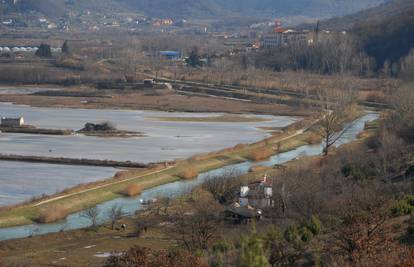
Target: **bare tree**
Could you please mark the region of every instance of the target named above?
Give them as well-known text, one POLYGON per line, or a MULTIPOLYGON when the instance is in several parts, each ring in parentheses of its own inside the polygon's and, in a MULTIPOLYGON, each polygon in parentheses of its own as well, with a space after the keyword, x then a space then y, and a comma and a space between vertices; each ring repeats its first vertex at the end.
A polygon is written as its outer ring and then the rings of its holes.
POLYGON ((91 222, 91 226, 93 229, 97 229, 98 225, 99 210, 96 206, 87 209, 83 211, 81 215, 85 218, 89 220, 91 222))
POLYGON ((122 207, 119 206, 115 204, 115 205, 112 206, 109 212, 109 214, 108 216, 111 222, 111 229, 114 230, 115 228, 116 223, 123 217, 125 213, 124 212, 122 208, 122 207))
POLYGON ((320 124, 320 128, 319 133, 322 137, 324 141, 324 144, 323 153, 326 157, 328 155, 330 147, 334 145, 339 138, 343 135, 344 131, 344 130, 337 132, 340 130, 341 124, 341 118, 337 111, 329 111, 329 113, 327 114, 321 119, 320 124))
POLYGON ((199 249, 207 249, 209 244, 217 235, 220 228, 219 226, 221 222, 220 215, 222 208, 209 194, 207 197, 205 192, 199 195, 197 200, 192 204, 192 210, 190 211, 181 204, 169 217, 169 220, 175 225, 173 231, 178 241, 184 245, 188 250, 193 251, 199 249))

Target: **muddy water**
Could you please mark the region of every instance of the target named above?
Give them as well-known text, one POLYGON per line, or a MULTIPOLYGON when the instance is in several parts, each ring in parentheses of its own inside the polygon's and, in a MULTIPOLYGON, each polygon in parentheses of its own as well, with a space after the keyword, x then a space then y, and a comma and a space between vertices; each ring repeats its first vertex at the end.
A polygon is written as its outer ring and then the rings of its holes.
MULTIPOLYGON (((135 198, 118 198, 98 205, 101 214, 100 221, 103 222, 107 220, 108 212, 113 205, 120 205, 127 213, 131 215, 142 208, 139 199, 148 199, 166 196, 172 197, 177 196, 189 190, 195 186, 212 177, 231 171, 241 173, 247 173, 250 168, 255 165, 265 165, 270 166, 276 164, 280 164, 299 157, 307 155, 319 155, 322 151, 322 144, 319 145, 306 145, 290 151, 273 156, 267 161, 257 163, 247 162, 228 166, 200 174, 196 179, 189 181, 180 181, 159 186, 145 191, 139 196, 135 198)), ((17 227, 7 228, 0 229, 0 240, 5 240, 19 238, 23 238, 32 235, 37 235, 55 232, 63 230, 78 229, 88 227, 89 223, 86 219, 81 216, 81 213, 76 213, 71 215, 64 221, 57 223, 39 225, 35 224, 17 227)), ((363 129, 366 122, 372 121, 378 118, 378 113, 370 113, 353 122, 349 127, 346 132, 339 140, 337 145, 345 144, 355 140, 357 136, 363 129)))

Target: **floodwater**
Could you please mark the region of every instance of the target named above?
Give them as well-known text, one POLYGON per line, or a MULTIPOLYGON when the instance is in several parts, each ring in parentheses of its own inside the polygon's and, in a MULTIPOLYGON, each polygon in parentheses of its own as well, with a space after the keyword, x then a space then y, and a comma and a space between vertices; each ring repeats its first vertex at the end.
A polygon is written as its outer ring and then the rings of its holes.
MULTIPOLYGON (((149 199, 161 197, 175 197, 188 191, 195 186, 200 184, 211 177, 217 176, 230 171, 242 174, 247 172, 252 166, 259 165, 271 166, 277 164, 281 164, 296 158, 304 156, 319 155, 322 151, 322 144, 317 145, 306 145, 290 151, 273 156, 269 160, 257 163, 247 162, 231 165, 204 173, 200 174, 196 179, 188 181, 179 181, 155 187, 151 189, 143 191, 140 196, 133 198, 119 198, 105 202, 97 206, 100 212, 100 222, 104 222, 108 220, 108 212, 114 205, 118 205, 122 207, 124 211, 131 215, 142 208, 140 203, 140 199, 149 199)), ((62 230, 68 230, 84 228, 91 225, 79 212, 71 215, 65 220, 61 222, 50 224, 37 224, 8 228, 0 229, 0 240, 4 240, 28 237, 32 235, 38 235, 61 231, 62 230)), ((372 121, 378 118, 378 113, 369 113, 351 123, 345 133, 337 142, 337 146, 348 143, 355 140, 357 136, 363 129, 366 122, 372 121)))
POLYGON ((26 123, 40 128, 67 129, 79 130, 87 122, 99 123, 105 121, 113 121, 119 130, 123 130, 143 132, 146 137, 118 138, 103 138, 80 135, 64 136, 54 136, 4 133, 0 135, 0 153, 7 154, 46 156, 58 157, 97 159, 106 160, 131 161, 143 163, 158 162, 188 157, 197 154, 215 151, 243 143, 252 143, 267 137, 269 133, 257 127, 284 127, 298 120, 299 118, 284 116, 250 115, 256 117, 269 119, 269 121, 261 122, 237 122, 233 123, 207 122, 175 122, 161 121, 153 117, 195 117, 218 116, 223 114, 144 111, 110 110, 68 109, 50 108, 34 108, 29 106, 0 103, 0 116, 13 117, 23 116, 26 123))
POLYGON ((5 161, 0 161, 0 206, 11 205, 23 202, 42 195, 43 194, 52 194, 77 185, 96 181, 112 177, 117 171, 117 169, 108 167, 83 166, 61 165, 5 161))

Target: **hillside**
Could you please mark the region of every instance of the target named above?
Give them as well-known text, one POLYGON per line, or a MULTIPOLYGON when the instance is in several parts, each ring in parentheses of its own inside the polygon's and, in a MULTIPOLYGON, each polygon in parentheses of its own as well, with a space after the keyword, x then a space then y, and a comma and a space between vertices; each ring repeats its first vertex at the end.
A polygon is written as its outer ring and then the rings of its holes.
POLYGON ((368 9, 352 14, 341 17, 332 18, 321 22, 321 27, 331 29, 343 30, 349 29, 358 24, 365 23, 379 23, 384 20, 388 18, 395 17, 406 12, 414 9, 414 0, 392 0, 385 3, 375 7, 368 9))
MULTIPOLYGON (((395 74, 399 72, 399 61, 409 54, 410 50, 414 48, 414 0, 390 0, 385 3, 375 7, 348 15, 325 20, 320 22, 320 28, 326 30, 346 30, 355 36, 364 52, 369 56, 375 60, 374 70, 377 71, 383 69, 385 61, 391 64, 396 63, 391 71, 395 74)), ((303 25, 302 28, 314 29, 315 25, 303 25)))
POLYGON ((57 17, 62 16, 73 10, 81 11, 86 9, 104 13, 125 12, 139 12, 150 16, 161 17, 210 18, 221 19, 229 16, 238 17, 251 17, 262 18, 296 16, 303 16, 317 18, 324 18, 352 13, 383 3, 386 0, 289 0, 183 0, 89 0, 20 0, 18 4, 12 8, 14 11, 23 12, 35 11, 49 17, 57 17))
POLYGON ((396 63, 402 58, 409 54, 410 50, 414 48, 414 6, 410 9, 406 9, 393 16, 383 18, 381 21, 374 20, 356 23, 352 30, 361 41, 362 46, 366 53, 375 59, 377 64, 377 68, 382 68, 385 62, 396 63))

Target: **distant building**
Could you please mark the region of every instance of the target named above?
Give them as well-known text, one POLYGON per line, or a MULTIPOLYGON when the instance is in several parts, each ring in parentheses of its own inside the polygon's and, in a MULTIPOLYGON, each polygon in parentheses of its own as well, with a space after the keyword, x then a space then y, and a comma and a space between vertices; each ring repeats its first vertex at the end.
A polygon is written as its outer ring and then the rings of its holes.
POLYGON ((265 48, 269 49, 281 47, 286 46, 288 46, 292 44, 303 43, 307 44, 308 43, 309 35, 307 32, 301 32, 293 30, 288 30, 278 29, 274 32, 270 33, 263 36, 262 41, 262 47, 265 48))
POLYGON ((263 212, 262 210, 273 206, 273 194, 272 181, 267 179, 267 175, 265 175, 262 180, 253 182, 247 185, 242 185, 240 188, 240 195, 238 201, 233 203, 225 208, 225 213, 226 219, 235 223, 246 223, 252 220, 259 220, 262 218, 263 212))
POLYGON ((22 127, 24 125, 24 121, 23 117, 15 118, 10 118, 2 117, 0 126, 5 127, 22 127))
POLYGON ((261 209, 273 206, 273 192, 272 183, 270 179, 269 181, 266 174, 262 180, 253 182, 247 185, 241 186, 240 191, 239 203, 241 207, 248 206, 252 206, 261 209))
POLYGON ((160 50, 159 55, 165 59, 170 60, 180 60, 181 58, 181 52, 179 51, 161 51, 160 50))
POLYGON ((153 26, 157 27, 164 26, 169 26, 173 25, 174 21, 171 19, 160 19, 156 20, 153 24, 153 26))

